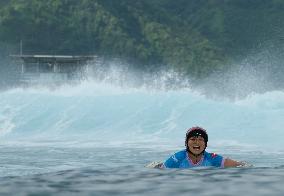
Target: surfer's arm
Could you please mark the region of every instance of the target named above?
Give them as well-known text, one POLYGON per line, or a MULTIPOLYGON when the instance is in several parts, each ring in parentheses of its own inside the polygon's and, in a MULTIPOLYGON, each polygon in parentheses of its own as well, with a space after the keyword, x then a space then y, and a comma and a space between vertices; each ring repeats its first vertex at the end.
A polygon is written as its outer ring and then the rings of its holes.
POLYGON ((165 161, 162 165, 162 168, 177 168, 179 167, 179 163, 175 156, 176 155, 173 155, 165 161))
POLYGON ((166 160, 163 164, 163 168, 179 168, 181 162, 186 156, 186 152, 187 151, 183 150, 181 151, 180 151, 176 153, 166 160))
POLYGON ((235 167, 242 166, 245 164, 242 162, 237 161, 227 158, 226 158, 224 162, 224 167, 235 167))

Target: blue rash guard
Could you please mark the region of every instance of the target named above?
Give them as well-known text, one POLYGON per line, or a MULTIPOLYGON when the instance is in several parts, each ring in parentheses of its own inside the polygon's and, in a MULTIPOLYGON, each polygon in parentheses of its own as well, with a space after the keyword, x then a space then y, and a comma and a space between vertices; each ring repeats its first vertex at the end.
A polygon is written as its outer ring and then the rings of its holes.
POLYGON ((203 156, 199 162, 195 164, 193 163, 189 157, 187 152, 185 148, 184 150, 178 152, 173 155, 163 163, 163 167, 166 168, 188 168, 204 166, 207 167, 211 167, 209 166, 224 168, 224 161, 225 159, 221 156, 218 155, 214 153, 209 153, 205 151, 203 156))

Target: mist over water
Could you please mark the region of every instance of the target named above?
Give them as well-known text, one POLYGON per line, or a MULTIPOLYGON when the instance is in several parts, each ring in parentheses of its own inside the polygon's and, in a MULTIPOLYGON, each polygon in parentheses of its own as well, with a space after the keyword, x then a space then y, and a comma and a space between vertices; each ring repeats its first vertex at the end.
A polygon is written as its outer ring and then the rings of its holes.
POLYGON ((265 78, 257 78, 257 74, 236 74, 226 83, 236 91, 241 91, 241 88, 251 89, 251 93, 244 97, 232 99, 227 98, 219 93, 217 97, 206 95, 206 91, 195 89, 190 85, 190 81, 173 71, 166 71, 155 74, 139 73, 131 70, 126 66, 115 66, 111 65, 105 68, 95 67, 89 71, 85 80, 75 85, 66 84, 51 89, 47 86, 31 86, 27 88, 14 88, 0 93, 0 137, 5 140, 33 140, 37 139, 44 140, 54 139, 61 140, 73 139, 106 141, 127 142, 151 141, 155 143, 163 142, 183 145, 184 132, 190 127, 197 125, 202 126, 208 130, 210 138, 210 142, 213 146, 221 144, 231 145, 243 145, 259 147, 270 146, 276 151, 282 148, 281 139, 284 135, 282 129, 283 125, 282 118, 284 114, 284 91, 266 91, 262 93, 253 92, 256 86, 260 87, 264 82, 265 78))

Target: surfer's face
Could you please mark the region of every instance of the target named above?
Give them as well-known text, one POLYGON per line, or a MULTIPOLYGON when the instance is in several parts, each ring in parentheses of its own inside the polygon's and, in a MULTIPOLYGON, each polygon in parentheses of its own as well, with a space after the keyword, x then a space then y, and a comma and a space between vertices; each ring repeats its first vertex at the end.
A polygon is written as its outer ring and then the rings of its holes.
POLYGON ((188 143, 189 150, 194 154, 198 155, 198 154, 202 153, 205 148, 205 142, 203 137, 199 136, 197 137, 193 137, 189 138, 188 143))

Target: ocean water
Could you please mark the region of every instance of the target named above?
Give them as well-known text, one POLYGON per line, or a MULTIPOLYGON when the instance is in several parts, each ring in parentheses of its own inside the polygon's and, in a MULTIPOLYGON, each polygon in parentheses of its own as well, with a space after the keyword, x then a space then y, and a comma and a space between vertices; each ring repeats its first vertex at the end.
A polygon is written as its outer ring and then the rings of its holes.
POLYGON ((0 92, 0 195, 194 195, 284 195, 283 183, 284 179, 284 133, 283 129, 284 121, 284 91, 273 91, 260 94, 254 94, 239 100, 211 99, 189 88, 170 90, 155 90, 147 88, 139 88, 121 87, 101 82, 85 82, 76 86, 65 86, 55 89, 49 89, 42 87, 18 88, 0 92), (196 125, 204 127, 209 133, 209 142, 207 150, 237 160, 245 161, 254 166, 239 168, 220 169, 214 168, 204 168, 180 170, 172 169, 157 169, 144 167, 151 162, 165 160, 173 153, 184 148, 184 136, 187 129, 196 125))

